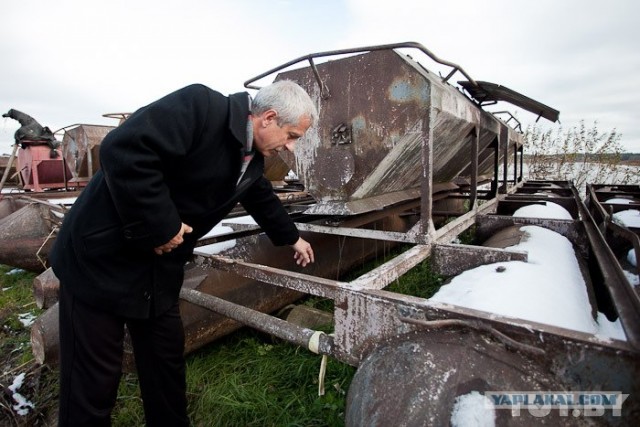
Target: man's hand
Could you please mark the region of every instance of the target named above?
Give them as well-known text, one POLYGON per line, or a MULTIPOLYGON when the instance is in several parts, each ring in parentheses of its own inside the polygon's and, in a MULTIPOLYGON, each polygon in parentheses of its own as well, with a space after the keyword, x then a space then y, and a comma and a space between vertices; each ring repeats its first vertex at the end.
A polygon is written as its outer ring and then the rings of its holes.
POLYGON ((158 247, 154 248, 154 252, 158 255, 163 255, 161 254, 170 252, 174 249, 184 241, 183 236, 186 233, 190 233, 193 231, 192 227, 186 224, 182 223, 181 228, 177 235, 173 237, 170 241, 158 247))
POLYGON ((299 238, 295 244, 291 245, 291 248, 295 251, 294 258, 297 264, 305 267, 310 263, 314 263, 314 254, 311 246, 308 242, 301 238, 299 238))

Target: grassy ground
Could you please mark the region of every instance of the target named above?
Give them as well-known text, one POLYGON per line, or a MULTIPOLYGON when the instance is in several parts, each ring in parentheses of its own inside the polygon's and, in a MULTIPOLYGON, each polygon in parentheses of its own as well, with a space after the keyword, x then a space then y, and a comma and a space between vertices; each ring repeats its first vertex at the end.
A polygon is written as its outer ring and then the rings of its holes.
MULTIPOLYGON (((208 345, 187 357, 188 410, 193 426, 343 426, 346 396, 355 368, 329 358, 325 382, 325 395, 318 396, 318 379, 321 357, 301 348, 250 329, 244 329, 232 335, 208 345)), ((0 294, 1 346, 2 375, 0 381, 3 391, 0 401, 0 426, 54 426, 57 409, 57 371, 48 367, 38 366, 33 359, 29 342, 29 328, 22 325, 17 316, 24 313, 39 314, 32 297, 31 286, 34 275, 22 272, 9 274, 10 267, 0 266, 0 284, 3 290, 0 294), (34 404, 25 415, 18 415, 13 407, 17 404, 8 388, 20 373, 25 373, 24 384, 16 391, 34 404)), ((117 403, 113 415, 113 426, 144 426, 144 418, 136 374, 125 374, 121 382, 117 403)), ((441 279, 431 275, 428 262, 423 262, 388 288, 392 291, 424 297, 432 295, 441 283, 441 279)), ((331 311, 332 305, 329 300, 308 299, 303 303, 331 311)))
MULTIPOLYGON (((269 337, 249 330, 244 330, 190 355, 187 364, 187 373, 189 412, 191 422, 197 426, 338 426, 343 425, 346 392, 354 371, 351 367, 330 359, 327 371, 325 396, 318 396, 318 374, 321 357, 287 343, 275 342, 269 337)), ((121 385, 120 395, 114 415, 114 426, 143 425, 143 417, 135 375, 127 375, 121 385)))
POLYGON ((32 283, 35 275, 0 264, 0 321, 2 325, 0 332, 0 386, 2 390, 0 394, 0 426, 40 426, 53 425, 50 420, 57 405, 57 377, 54 371, 45 366, 39 366, 33 359, 30 344, 30 320, 41 313, 32 297, 32 283), (26 415, 20 415, 18 403, 13 396, 15 391, 32 403, 35 408, 28 408, 26 415), (15 384, 16 379, 20 379, 21 374, 25 374, 21 386, 12 390, 8 388, 15 384))

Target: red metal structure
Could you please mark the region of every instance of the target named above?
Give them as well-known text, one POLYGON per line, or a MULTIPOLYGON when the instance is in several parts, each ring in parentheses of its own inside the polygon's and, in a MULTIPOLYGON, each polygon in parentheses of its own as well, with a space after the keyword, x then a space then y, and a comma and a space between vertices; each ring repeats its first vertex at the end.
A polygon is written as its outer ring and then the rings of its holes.
POLYGON ((57 189, 66 187, 67 180, 71 177, 71 173, 59 149, 54 149, 41 141, 22 140, 21 142, 22 146, 18 151, 17 158, 17 169, 19 173, 21 187, 25 190, 41 192, 47 189, 57 189))

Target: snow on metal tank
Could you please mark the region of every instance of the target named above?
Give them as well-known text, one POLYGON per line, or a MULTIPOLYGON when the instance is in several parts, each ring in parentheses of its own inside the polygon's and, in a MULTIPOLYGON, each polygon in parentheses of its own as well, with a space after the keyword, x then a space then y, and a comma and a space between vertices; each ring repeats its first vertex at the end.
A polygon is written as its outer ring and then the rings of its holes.
POLYGON ((432 170, 434 183, 449 183, 462 174, 469 176, 472 159, 472 142, 479 128, 479 175, 493 172, 498 141, 502 141, 498 153, 503 156, 505 141, 516 147, 522 144, 521 135, 493 116, 480 108, 457 89, 407 56, 390 49, 373 51, 316 65, 318 73, 329 92, 329 97, 323 96, 312 66, 279 73, 276 80, 288 79, 296 82, 306 89, 318 106, 319 121, 296 147, 295 154, 285 153, 281 154, 318 202, 308 213, 354 214, 379 209, 381 204, 391 204, 418 197, 420 184, 426 167, 422 152, 429 147, 429 140, 433 140, 432 170), (498 138, 502 128, 503 138, 498 138))

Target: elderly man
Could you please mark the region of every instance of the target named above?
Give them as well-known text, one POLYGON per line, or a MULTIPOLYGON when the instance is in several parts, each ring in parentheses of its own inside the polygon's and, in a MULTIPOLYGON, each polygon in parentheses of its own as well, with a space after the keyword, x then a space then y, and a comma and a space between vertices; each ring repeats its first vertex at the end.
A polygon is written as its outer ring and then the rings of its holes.
POLYGON ((247 93, 237 93, 227 97, 202 85, 192 85, 172 93, 135 112, 129 119, 105 137, 100 150, 101 169, 92 179, 65 218, 50 257, 54 271, 61 282, 60 311, 60 426, 79 425, 96 426, 109 425, 121 374, 124 328, 126 324, 132 339, 147 425, 188 425, 185 390, 184 337, 178 306, 178 297, 183 278, 184 265, 189 260, 197 240, 225 217, 238 201, 253 216, 275 245, 291 245, 297 264, 304 266, 315 261, 311 245, 302 238, 263 174, 264 158, 283 150, 293 150, 297 141, 317 119, 317 111, 307 92, 291 81, 280 81, 261 89, 252 101, 247 93))

